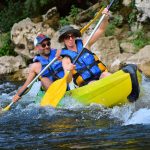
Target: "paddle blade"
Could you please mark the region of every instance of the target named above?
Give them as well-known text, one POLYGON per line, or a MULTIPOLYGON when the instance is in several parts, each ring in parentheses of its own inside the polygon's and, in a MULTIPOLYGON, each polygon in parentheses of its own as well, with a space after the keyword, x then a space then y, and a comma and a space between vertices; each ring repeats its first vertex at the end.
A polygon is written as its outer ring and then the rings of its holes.
POLYGON ((67 78, 69 74, 68 72, 63 78, 56 81, 49 87, 44 96, 42 100, 41 101, 40 105, 42 106, 46 106, 50 105, 51 106, 56 107, 59 102, 64 95, 66 91, 67 87, 67 78))
POLYGON ((10 106, 9 105, 7 106, 6 107, 2 109, 2 111, 6 111, 10 110, 10 106))
POLYGON ((9 105, 4 108, 1 109, 0 112, 4 112, 10 110, 11 106, 15 103, 12 101, 9 105))

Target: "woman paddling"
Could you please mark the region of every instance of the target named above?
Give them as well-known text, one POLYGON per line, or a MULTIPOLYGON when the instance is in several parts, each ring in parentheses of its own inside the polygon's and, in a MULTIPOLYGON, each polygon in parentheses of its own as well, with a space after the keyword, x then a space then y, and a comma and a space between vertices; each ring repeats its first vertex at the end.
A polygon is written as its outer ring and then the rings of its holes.
POLYGON ((105 13, 105 17, 102 23, 92 37, 89 42, 87 46, 83 49, 83 46, 85 42, 86 44, 86 39, 82 40, 81 39, 77 39, 77 37, 81 37, 81 34, 79 30, 75 29, 71 26, 65 26, 61 28, 59 32, 60 34, 59 38, 59 42, 63 42, 65 47, 63 48, 61 52, 61 56, 63 56, 65 60, 65 63, 68 64, 73 63, 74 60, 81 51, 84 50, 83 51, 82 54, 79 58, 75 64, 76 65, 76 69, 72 71, 74 83, 79 86, 82 86, 87 84, 91 82, 92 81, 99 80, 99 79, 107 76, 111 74, 107 71, 107 70, 106 66, 100 61, 96 55, 89 50, 90 48, 98 39, 104 32, 107 26, 109 17, 109 13, 107 8, 105 8, 103 12, 104 15, 105 13))

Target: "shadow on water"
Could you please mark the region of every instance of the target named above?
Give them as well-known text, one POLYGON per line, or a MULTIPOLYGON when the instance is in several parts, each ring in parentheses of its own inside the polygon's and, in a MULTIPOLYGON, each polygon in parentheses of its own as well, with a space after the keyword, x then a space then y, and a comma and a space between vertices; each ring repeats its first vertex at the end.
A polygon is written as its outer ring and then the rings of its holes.
MULTIPOLYGON (((125 105, 121 107, 105 108, 99 105, 83 106, 72 102, 71 105, 66 105, 65 108, 61 109, 60 108, 56 109, 49 107, 45 107, 43 108, 38 105, 33 103, 33 98, 28 95, 24 96, 21 101, 13 105, 11 110, 7 112, 0 115, 0 149, 46 149, 44 150, 51 149, 109 149, 113 150, 120 149, 148 149, 150 146, 149 142, 150 138, 150 94, 150 80, 143 77, 142 86, 142 92, 141 96, 138 101, 133 104, 125 105)), ((16 85, 11 83, 2 83, 0 86, 1 90, 5 85, 6 89, 10 87, 10 93, 3 91, 0 98, 1 102, 0 101, 1 106, 6 106, 11 100, 12 96, 16 91, 16 85)), ((65 100, 68 102, 68 99, 65 100)))

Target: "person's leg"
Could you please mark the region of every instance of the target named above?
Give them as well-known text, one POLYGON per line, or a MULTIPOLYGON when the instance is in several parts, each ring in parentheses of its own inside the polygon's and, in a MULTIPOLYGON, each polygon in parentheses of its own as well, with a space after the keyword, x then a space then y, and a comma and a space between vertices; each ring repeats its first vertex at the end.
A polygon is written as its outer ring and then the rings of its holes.
POLYGON ((42 77, 41 81, 42 85, 43 86, 46 91, 52 83, 52 82, 49 78, 45 77, 42 77))
POLYGON ((100 77, 100 79, 101 79, 110 75, 112 74, 108 72, 103 72, 100 77))

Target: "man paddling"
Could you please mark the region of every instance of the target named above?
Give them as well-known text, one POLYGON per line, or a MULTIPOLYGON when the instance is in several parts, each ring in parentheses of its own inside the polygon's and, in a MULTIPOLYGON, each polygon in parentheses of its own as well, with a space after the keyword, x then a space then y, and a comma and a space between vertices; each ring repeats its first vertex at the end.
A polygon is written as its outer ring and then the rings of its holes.
MULTIPOLYGON (((57 50, 50 47, 51 45, 50 38, 47 36, 43 34, 39 34, 34 40, 35 51, 36 50, 37 50, 39 54, 38 55, 34 57, 33 61, 34 63, 30 65, 29 72, 27 79, 22 87, 18 90, 17 94, 13 97, 13 102, 15 102, 19 100, 20 98, 20 93, 26 89, 28 85, 29 85, 36 75, 40 73, 40 71, 44 69, 56 56, 59 57, 59 54, 57 50)), ((60 60, 56 60, 49 68, 44 71, 40 78, 42 85, 46 91, 50 85, 55 81, 58 79, 62 78, 64 75, 64 71, 71 70, 74 68, 74 65, 70 64, 68 65, 67 66, 65 62, 62 66, 62 61, 60 60)))
POLYGON ((107 8, 105 8, 103 12, 104 15, 105 13, 105 17, 101 25, 100 26, 91 38, 87 46, 83 49, 83 46, 85 42, 86 44, 86 39, 82 40, 81 39, 77 39, 77 37, 81 37, 81 34, 79 30, 75 29, 71 26, 65 26, 60 29, 60 30, 59 42, 63 42, 65 47, 62 49, 61 54, 65 59, 66 63, 73 63, 75 58, 76 58, 81 51, 83 50, 82 56, 81 54, 75 65, 76 65, 76 69, 72 71, 74 83, 79 86, 82 86, 87 84, 91 82, 92 81, 99 80, 99 79, 107 76, 111 74, 107 71, 107 70, 106 66, 100 61, 96 55, 89 50, 90 48, 98 39, 104 32, 107 26, 109 17, 109 13, 107 8))

